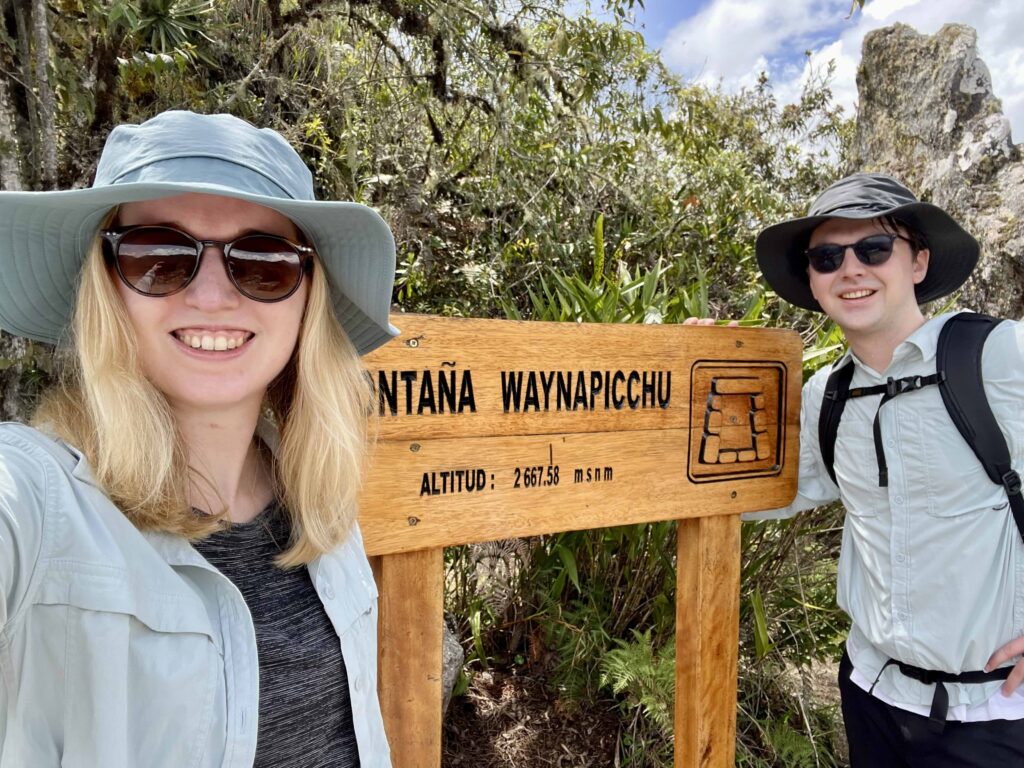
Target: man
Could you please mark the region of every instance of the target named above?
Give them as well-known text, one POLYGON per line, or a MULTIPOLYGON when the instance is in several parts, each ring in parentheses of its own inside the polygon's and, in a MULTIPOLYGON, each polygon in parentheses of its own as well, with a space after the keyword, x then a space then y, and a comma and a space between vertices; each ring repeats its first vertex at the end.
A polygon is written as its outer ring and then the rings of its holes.
MULTIPOLYGON (((798 495, 789 508, 746 516, 755 519, 782 517, 840 498, 846 509, 838 583, 838 603, 853 620, 839 680, 852 766, 860 768, 1024 765, 1024 660, 1013 666, 1014 657, 1024 651, 1024 544, 1009 510, 1006 490, 992 482, 949 416, 938 387, 924 385, 888 398, 878 394, 847 399, 834 444, 834 483, 823 460, 817 425, 830 369, 822 369, 803 388, 798 495)), ((968 278, 978 259, 978 243, 939 207, 920 202, 897 180, 878 174, 855 174, 832 185, 812 203, 808 216, 767 227, 758 238, 755 252, 766 281, 786 301, 828 315, 844 332, 850 348, 836 367, 853 360, 852 388, 884 385, 888 381, 935 375, 938 336, 951 314, 926 319, 918 305, 953 292, 968 278)), ((1008 443, 1013 466, 1024 471, 1024 325, 1004 321, 989 334, 980 363, 985 392, 1008 443)))

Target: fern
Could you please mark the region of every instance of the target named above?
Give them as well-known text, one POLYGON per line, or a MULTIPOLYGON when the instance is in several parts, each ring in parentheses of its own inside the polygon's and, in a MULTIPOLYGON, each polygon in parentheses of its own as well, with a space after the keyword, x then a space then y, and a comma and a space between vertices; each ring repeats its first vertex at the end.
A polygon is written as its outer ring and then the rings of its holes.
POLYGON ((625 696, 625 709, 640 709, 646 717, 666 739, 671 739, 673 731, 673 714, 675 687, 675 642, 668 643, 656 653, 649 629, 642 633, 633 629, 634 641, 617 641, 618 647, 608 652, 601 661, 601 686, 609 688, 617 696, 625 696))
POLYGON ((775 721, 769 724, 767 731, 768 742, 777 754, 777 764, 792 768, 816 768, 819 764, 818 756, 813 744, 802 732, 791 725, 788 716, 781 721, 775 721))

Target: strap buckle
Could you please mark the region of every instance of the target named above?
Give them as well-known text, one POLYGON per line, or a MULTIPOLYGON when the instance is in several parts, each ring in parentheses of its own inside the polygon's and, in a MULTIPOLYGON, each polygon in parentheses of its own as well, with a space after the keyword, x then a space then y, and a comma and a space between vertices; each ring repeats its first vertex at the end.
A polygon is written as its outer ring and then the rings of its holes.
POLYGON ((1021 477, 1015 470, 1011 469, 1002 476, 1001 481, 1008 495, 1020 495, 1023 487, 1021 477))
POLYGON ((899 394, 912 391, 915 389, 920 389, 924 386, 921 382, 921 376, 906 376, 901 379, 895 379, 890 376, 886 383, 886 397, 894 397, 899 394))
POLYGON ((924 386, 922 376, 918 375, 896 379, 889 377, 885 385, 886 397, 891 398, 901 394, 915 390, 920 389, 924 386))

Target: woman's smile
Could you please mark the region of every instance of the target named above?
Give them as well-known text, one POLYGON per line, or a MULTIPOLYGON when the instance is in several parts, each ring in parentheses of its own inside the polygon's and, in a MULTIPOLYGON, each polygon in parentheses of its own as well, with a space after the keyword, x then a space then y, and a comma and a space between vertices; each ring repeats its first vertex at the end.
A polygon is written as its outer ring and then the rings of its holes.
POLYGON ((208 351, 216 351, 235 350, 253 339, 255 335, 246 331, 226 331, 192 328, 175 330, 171 335, 190 349, 208 351))

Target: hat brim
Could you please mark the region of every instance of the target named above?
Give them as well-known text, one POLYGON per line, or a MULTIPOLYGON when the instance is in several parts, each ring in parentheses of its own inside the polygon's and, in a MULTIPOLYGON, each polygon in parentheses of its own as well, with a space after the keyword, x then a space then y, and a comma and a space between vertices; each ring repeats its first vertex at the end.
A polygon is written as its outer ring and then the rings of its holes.
POLYGON ((211 183, 139 182, 75 190, 44 192, 5 192, 0 198, 0 327, 16 335, 55 344, 64 341, 71 317, 80 269, 106 213, 117 205, 190 193, 199 193, 235 198, 271 208, 290 218, 309 238, 328 277, 334 312, 359 354, 367 354, 399 333, 389 322, 391 293, 395 271, 395 243, 389 227, 373 209, 353 202, 298 200, 252 194, 211 183))
POLYGON ((976 266, 979 256, 978 242, 942 209, 930 203, 916 202, 895 207, 885 211, 845 211, 840 214, 818 215, 793 219, 768 227, 758 235, 755 251, 764 279, 780 297, 799 307, 819 312, 823 309, 811 293, 807 271, 807 260, 804 252, 811 234, 821 223, 834 218, 865 220, 889 216, 900 217, 926 238, 930 255, 926 276, 915 288, 917 302, 921 304, 948 295, 964 284, 976 266))

